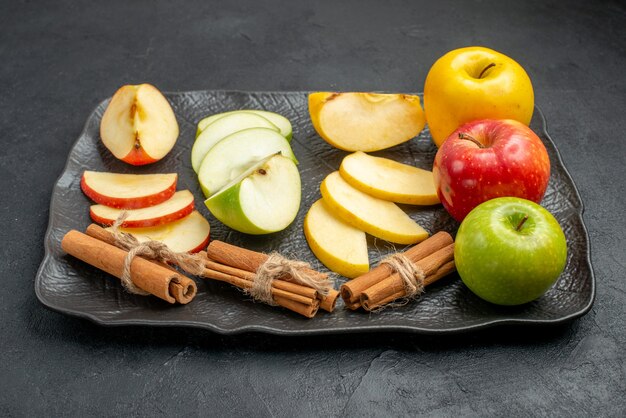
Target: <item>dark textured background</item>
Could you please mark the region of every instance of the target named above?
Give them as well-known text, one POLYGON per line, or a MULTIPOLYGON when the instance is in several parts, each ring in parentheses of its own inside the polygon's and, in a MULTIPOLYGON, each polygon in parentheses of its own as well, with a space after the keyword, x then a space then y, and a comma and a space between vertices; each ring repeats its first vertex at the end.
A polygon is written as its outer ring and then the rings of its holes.
POLYGON ((258 416, 359 415, 498 415, 623 416, 626 412, 626 268, 625 221, 626 123, 626 7, 623 2, 492 1, 472 2, 306 2, 185 2, 159 1, 71 2, 3 1, 0 7, 0 213, 2 219, 0 277, 0 415, 30 416, 141 415, 253 415, 258 416), (510 328, 443 338, 396 334, 356 335, 313 338, 285 338, 255 334, 227 338, 197 329, 106 328, 46 310, 35 298, 32 282, 43 254, 42 240, 47 223, 50 191, 65 162, 66 156, 92 109, 122 84, 150 81, 164 90, 225 89, 254 90, 375 90, 420 91, 431 62, 450 49, 474 44, 486 45, 514 57, 527 69, 535 85, 536 101, 547 117, 550 132, 584 200, 597 283, 597 299, 590 313, 577 321, 558 328, 510 328))

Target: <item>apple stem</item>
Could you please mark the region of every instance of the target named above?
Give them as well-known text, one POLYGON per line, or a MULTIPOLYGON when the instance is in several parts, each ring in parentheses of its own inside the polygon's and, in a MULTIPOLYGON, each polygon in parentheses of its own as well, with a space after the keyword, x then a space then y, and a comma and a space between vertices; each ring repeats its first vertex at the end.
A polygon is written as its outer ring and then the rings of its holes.
POLYGON ((479 77, 477 78, 481 79, 486 71, 491 68, 495 66, 496 64, 492 62, 483 69, 479 75, 479 77))
POLYGON ((470 135, 465 133, 459 133, 458 136, 459 139, 468 140, 474 143, 480 148, 484 148, 484 147, 480 142, 470 135))
POLYGON ((525 222, 528 220, 529 216, 528 214, 525 214, 521 221, 519 223, 516 228, 516 231, 520 231, 525 222))

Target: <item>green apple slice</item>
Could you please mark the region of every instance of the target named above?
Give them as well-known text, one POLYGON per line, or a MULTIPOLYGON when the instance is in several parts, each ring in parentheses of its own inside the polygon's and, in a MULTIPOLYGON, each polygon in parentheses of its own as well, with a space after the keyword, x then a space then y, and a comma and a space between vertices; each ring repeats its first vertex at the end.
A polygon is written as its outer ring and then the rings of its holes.
POLYGON ((283 230, 293 222, 299 210, 301 197, 301 182, 298 170, 292 159, 277 155, 272 155, 255 164, 205 201, 206 206, 215 217, 227 226, 240 232, 257 235, 271 233, 283 230))
POLYGON ((276 126, 265 118, 256 114, 247 112, 239 112, 221 117, 206 127, 195 140, 191 153, 191 160, 193 169, 197 174, 203 159, 209 150, 219 141, 229 135, 245 129, 258 127, 271 129, 277 132, 280 131, 276 126))
POLYGON ((210 116, 203 119, 198 123, 198 127, 196 137, 211 124, 221 118, 228 115, 239 113, 253 113, 263 117, 275 125, 280 131, 281 135, 285 137, 289 142, 292 137, 292 126, 289 120, 282 115, 272 112, 261 110, 254 110, 250 109, 248 110, 239 110, 221 113, 210 116))
POLYGON ((297 162, 287 140, 278 133, 270 129, 264 128, 250 128, 232 134, 223 139, 211 148, 203 160, 198 172, 198 178, 204 194, 209 197, 221 189, 255 163, 269 155, 279 152, 284 156, 297 162))

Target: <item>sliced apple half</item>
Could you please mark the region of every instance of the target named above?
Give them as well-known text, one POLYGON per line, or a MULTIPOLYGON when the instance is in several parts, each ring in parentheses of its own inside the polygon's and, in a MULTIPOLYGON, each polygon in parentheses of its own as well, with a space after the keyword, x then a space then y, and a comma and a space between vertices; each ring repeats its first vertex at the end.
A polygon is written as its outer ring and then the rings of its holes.
POLYGON ((103 172, 85 171, 81 179, 81 189, 88 197, 97 203, 119 209, 137 209, 155 205, 170 199, 176 191, 177 179, 177 173, 155 174, 126 174, 103 172))
POLYGON ((121 225, 123 227, 147 227, 160 225, 180 219, 190 214, 194 208, 194 198, 190 191, 184 190, 175 193, 171 198, 159 204, 152 206, 139 209, 129 210, 117 209, 102 205, 92 205, 90 208, 90 217, 96 222, 105 225, 111 225, 118 219, 122 212, 127 212, 127 217, 121 225))
POLYGON ((222 117, 207 126, 197 138, 192 148, 191 155, 192 167, 197 173, 204 158, 209 150, 218 142, 225 137, 236 132, 246 129, 253 128, 266 128, 279 132, 279 129, 273 124, 263 117, 253 113, 247 112, 237 112, 222 117))
POLYGON ((310 248, 317 258, 327 267, 336 273, 349 278, 357 277, 369 271, 369 263, 366 236, 364 232, 348 224, 334 215, 331 209, 320 199, 313 204, 305 217, 304 224, 304 233, 310 248))
POLYGON ((280 114, 268 111, 251 109, 245 109, 241 110, 238 110, 212 115, 203 119, 198 123, 198 125, 196 136, 197 138, 205 128, 217 120, 225 116, 242 112, 249 113, 253 113, 263 117, 279 128, 281 135, 285 137, 289 142, 292 138, 292 126, 289 120, 280 114))
POLYGON ((197 211, 193 211, 187 216, 179 220, 158 226, 142 228, 119 228, 120 231, 133 235, 141 242, 152 240, 162 242, 175 252, 187 252, 194 253, 205 249, 209 242, 210 228, 208 221, 197 211))
POLYGON ((250 128, 233 133, 220 141, 210 149, 204 158, 198 172, 198 178, 202 189, 206 197, 210 197, 254 164, 267 156, 279 152, 284 156, 296 161, 295 157, 287 140, 274 130, 263 128, 250 128))
POLYGON ((428 233, 414 221, 394 203, 373 197, 354 188, 343 179, 337 170, 327 176, 321 184, 320 188, 323 199, 333 213, 349 224, 374 236, 392 242, 402 244, 412 244, 428 238, 428 233))
POLYGON ((143 165, 157 161, 164 157, 173 147, 179 135, 179 127, 171 105, 158 89, 148 83, 139 85, 127 85, 120 88, 112 98, 103 115, 100 127, 100 134, 104 144, 116 158, 133 165, 143 165))
POLYGON ((309 111, 312 123, 319 135, 331 145, 340 149, 348 151, 362 151, 369 152, 388 148, 407 141, 419 134, 425 126, 426 121, 419 97, 401 94, 355 93, 342 93, 318 92, 309 95, 309 111))
POLYGON ((432 172, 394 161, 390 159, 372 156, 359 151, 344 157, 340 167, 341 176, 351 185, 359 190, 377 198, 394 202, 415 205, 432 205, 440 203, 434 183, 432 172))
POLYGON ((301 197, 301 182, 298 170, 292 159, 276 154, 265 158, 254 164, 219 191, 205 201, 206 206, 216 218, 229 227, 243 233, 252 234, 265 234, 280 231, 288 227, 294 220, 299 209, 301 197))

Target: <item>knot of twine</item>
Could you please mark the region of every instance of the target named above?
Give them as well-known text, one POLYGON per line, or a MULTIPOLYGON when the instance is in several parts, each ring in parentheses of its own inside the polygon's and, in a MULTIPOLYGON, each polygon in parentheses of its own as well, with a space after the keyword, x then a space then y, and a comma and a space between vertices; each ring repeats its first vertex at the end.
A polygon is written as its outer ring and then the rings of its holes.
POLYGON ((395 253, 382 260, 380 264, 388 264, 392 271, 397 272, 403 282, 406 295, 404 298, 406 302, 420 295, 424 290, 424 283, 425 275, 422 269, 414 264, 413 262, 404 255, 400 253, 395 253))
POLYGON ((112 226, 111 231, 113 234, 116 244, 128 252, 125 258, 121 281, 125 289, 130 293, 141 295, 148 295, 151 294, 137 287, 133 282, 131 276, 131 265, 134 257, 139 256, 164 263, 172 263, 177 265, 185 271, 194 275, 201 275, 204 270, 204 264, 203 257, 187 253, 174 252, 166 245, 160 242, 152 240, 141 242, 135 237, 129 234, 119 231, 119 229, 123 222, 128 216, 128 212, 122 212, 112 226))
POLYGON ((297 260, 292 260, 284 257, 277 252, 273 252, 268 255, 267 260, 257 269, 255 278, 251 288, 246 292, 256 300, 273 306, 277 305, 272 296, 272 282, 280 277, 290 275, 293 282, 313 288, 322 295, 326 296, 332 286, 331 282, 327 277, 323 279, 312 270, 309 263, 297 260))

